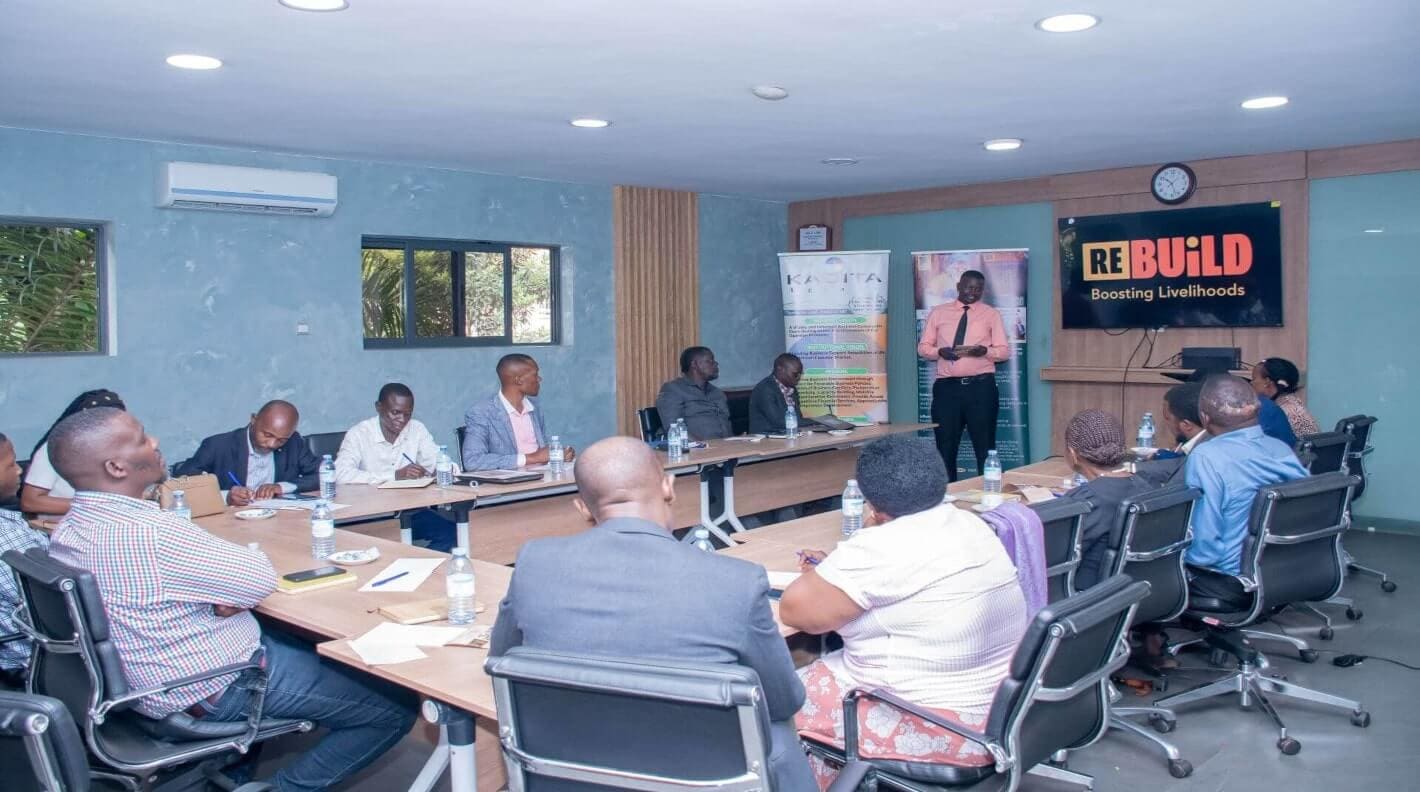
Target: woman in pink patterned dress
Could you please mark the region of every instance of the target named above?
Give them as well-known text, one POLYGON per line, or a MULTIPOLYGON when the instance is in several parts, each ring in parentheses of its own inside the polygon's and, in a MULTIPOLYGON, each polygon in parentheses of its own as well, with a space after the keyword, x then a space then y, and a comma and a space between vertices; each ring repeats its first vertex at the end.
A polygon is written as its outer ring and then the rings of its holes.
POLYGON ((1290 361, 1280 358, 1266 358, 1253 368, 1252 386, 1259 395, 1272 399, 1285 414, 1293 431, 1297 438, 1320 432, 1319 425, 1297 393, 1300 374, 1296 366, 1290 361))
MULTIPOLYGON (((863 528, 829 552, 803 550, 803 575, 786 589, 779 606, 782 623, 815 635, 835 631, 843 638, 844 649, 828 654, 799 672, 808 693, 795 722, 801 732, 842 745, 842 696, 854 688, 882 689, 978 731, 985 723, 992 699, 1027 624, 1025 601, 1012 563, 991 529, 976 515, 941 502, 947 483, 946 470, 933 444, 905 436, 890 436, 865 446, 857 463, 856 478, 867 502, 863 528)), ((858 709, 862 755, 974 766, 992 763, 983 747, 883 703, 863 701, 858 709)), ((837 771, 816 759, 812 762, 821 787, 826 789, 837 771)))

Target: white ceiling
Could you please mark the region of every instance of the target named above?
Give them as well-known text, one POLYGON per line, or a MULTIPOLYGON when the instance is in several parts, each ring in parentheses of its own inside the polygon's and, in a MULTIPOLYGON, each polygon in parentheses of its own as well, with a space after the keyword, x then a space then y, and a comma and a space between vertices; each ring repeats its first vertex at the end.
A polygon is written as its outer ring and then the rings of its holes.
POLYGON ((350 0, 349 10, 329 14, 293 12, 270 0, 0 0, 0 125, 419 163, 572 181, 650 185, 784 200, 1008 179, 1115 166, 1420 137, 1420 3, 1415 0, 883 0, 873 3, 844 0, 350 0), (1101 15, 1104 24, 1081 34, 1050 35, 1032 28, 1040 17, 1077 9, 1101 15), (184 72, 165 66, 164 57, 181 51, 215 55, 227 63, 219 72, 184 72), (1248 113, 1237 106, 1244 97, 1281 93, 1293 100, 1283 109, 1248 113), (748 88, 761 82, 786 86, 791 98, 772 104, 752 97, 748 88), (1026 139, 1019 152, 988 154, 979 144, 996 136, 1026 139), (582 115, 611 118, 612 129, 572 129, 565 120, 582 115), (826 157, 860 157, 856 167, 822 166, 826 157))

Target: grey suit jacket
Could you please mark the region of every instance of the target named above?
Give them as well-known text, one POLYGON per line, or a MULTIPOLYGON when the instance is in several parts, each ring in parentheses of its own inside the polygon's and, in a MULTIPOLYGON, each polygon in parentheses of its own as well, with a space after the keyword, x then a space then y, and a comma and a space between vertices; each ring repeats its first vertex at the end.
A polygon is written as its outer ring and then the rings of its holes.
POLYGON ((644 520, 614 519, 576 535, 531 541, 520 550, 506 599, 501 604, 490 643, 489 656, 499 656, 516 645, 561 652, 738 664, 757 671, 772 721, 771 769, 777 791, 816 792, 816 787, 790 721, 804 702, 805 693, 770 610, 767 576, 761 567, 677 542, 664 528, 644 520))
MULTIPOLYGON (((470 471, 517 468, 518 449, 511 422, 500 397, 500 391, 495 391, 490 397, 475 404, 465 413, 465 435, 462 448, 463 470, 470 471)), ((536 438, 540 448, 547 444, 541 408, 536 399, 525 397, 534 408, 531 414, 536 438)))

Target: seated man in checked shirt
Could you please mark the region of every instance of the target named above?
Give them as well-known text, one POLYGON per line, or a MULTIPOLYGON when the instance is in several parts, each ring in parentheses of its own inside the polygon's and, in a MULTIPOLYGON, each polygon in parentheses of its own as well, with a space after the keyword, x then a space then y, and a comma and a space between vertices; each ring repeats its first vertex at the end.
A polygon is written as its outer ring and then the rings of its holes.
MULTIPOLYGON (((71 508, 52 537, 50 553, 59 562, 91 571, 98 585, 129 686, 140 689, 157 687, 171 680, 255 658, 264 664, 269 679, 265 715, 309 719, 330 730, 320 742, 268 780, 279 790, 315 790, 328 788, 372 762, 406 734, 414 722, 413 701, 343 666, 323 664, 311 649, 283 636, 264 633, 249 610, 275 590, 275 574, 265 554, 218 539, 188 520, 164 511, 143 496, 167 476, 158 443, 131 414, 112 408, 94 408, 66 418, 56 426, 49 440, 51 462, 76 491, 71 508)), ((234 673, 139 700, 137 710, 157 719, 178 711, 214 721, 244 721, 251 694, 234 673)))

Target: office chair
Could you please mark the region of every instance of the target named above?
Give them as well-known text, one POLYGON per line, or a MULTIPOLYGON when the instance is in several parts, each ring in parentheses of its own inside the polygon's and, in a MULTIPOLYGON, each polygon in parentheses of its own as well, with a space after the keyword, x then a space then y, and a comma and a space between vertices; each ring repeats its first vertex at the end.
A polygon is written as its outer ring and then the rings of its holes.
MULTIPOLYGON (((1253 646, 1251 640, 1279 640, 1306 645, 1294 638, 1248 629, 1273 609, 1283 604, 1324 600, 1340 590, 1344 574, 1339 538, 1347 528, 1347 509, 1355 478, 1346 473, 1335 472, 1261 488, 1254 501, 1242 550, 1240 574, 1236 578, 1242 592, 1237 599, 1192 596, 1186 617, 1203 631, 1200 640, 1218 653, 1230 654, 1237 659, 1237 670, 1229 676, 1156 701, 1157 705, 1170 708, 1235 692, 1243 709, 1255 704, 1271 718, 1278 730, 1277 748, 1285 755, 1299 753, 1302 745, 1290 735, 1268 696, 1274 694, 1349 710, 1353 726, 1368 727, 1371 717, 1359 703, 1264 675, 1270 666, 1265 655, 1253 646)), ((1303 654, 1304 661, 1315 661, 1316 653, 1303 654)))
POLYGON ((771 791, 769 715, 757 674, 750 668, 716 663, 698 663, 571 655, 520 647, 487 661, 485 668, 493 683, 502 752, 506 764, 509 792, 625 789, 643 792, 681 792, 698 789, 732 792, 771 791))
POLYGON ((1037 514, 1043 524, 1048 602, 1056 602, 1072 595, 1075 588, 1075 574, 1082 560, 1082 517, 1092 509, 1089 503, 1081 501, 1068 501, 1057 498, 1030 506, 1037 514))
POLYGON ((333 432, 304 435, 307 445, 312 454, 319 458, 327 454, 334 458, 339 451, 346 433, 343 431, 333 432))
POLYGON ((651 406, 637 409, 638 424, 642 440, 648 443, 661 438, 664 432, 664 428, 657 407, 651 406))
MULTIPOLYGON (((1351 438, 1349 453, 1349 472, 1360 477, 1360 482, 1352 496, 1353 501, 1359 499, 1367 488, 1368 478, 1365 468, 1365 457, 1373 451, 1370 439, 1372 429, 1378 418, 1358 414, 1341 419, 1337 424, 1336 431, 1348 434, 1351 438)), ((1384 571, 1357 563, 1354 557, 1347 553, 1346 562, 1348 570, 1370 575, 1379 579, 1382 590, 1388 593, 1394 592, 1397 586, 1384 571)))
POLYGON ((868 789, 887 787, 915 792, 941 787, 969 787, 985 782, 1001 792, 1015 792, 1027 773, 1093 788, 1093 778, 1044 763, 1060 751, 1082 748, 1098 740, 1108 726, 1110 676, 1129 660, 1124 635, 1136 607, 1148 594, 1148 584, 1118 575, 1065 600, 1051 603, 1034 616, 1015 652, 1007 675, 996 691, 985 730, 977 732, 880 690, 854 689, 844 697, 845 748, 806 737, 805 745, 811 752, 844 769, 830 790, 840 792, 866 784, 868 789), (995 763, 977 768, 923 762, 881 759, 860 756, 858 703, 862 698, 881 701, 985 746, 995 763))
MULTIPOLYGON (((1195 504, 1202 494, 1198 489, 1175 485, 1124 500, 1119 507, 1120 518, 1107 540, 1107 548, 1102 569, 1112 576, 1121 574, 1150 584, 1149 594, 1136 608, 1131 626, 1168 623, 1183 613, 1188 603, 1188 588, 1183 557, 1192 540, 1190 529, 1191 515, 1195 504)), ((1113 706, 1122 696, 1112 688, 1109 726, 1153 742, 1165 752, 1169 772, 1175 779, 1190 776, 1193 768, 1173 744, 1127 718, 1144 716, 1157 732, 1168 733, 1176 729, 1176 717, 1173 711, 1161 706, 1113 706)), ((1166 689, 1166 679, 1156 668, 1142 667, 1160 680, 1154 684, 1157 689, 1166 689)))
MULTIPOLYGON (((88 792, 94 779, 117 780, 108 774, 92 772, 88 766, 85 745, 67 708, 58 699, 34 694, 0 691, 0 767, 6 768, 5 789, 9 792, 88 792), (30 773, 22 772, 27 765, 30 773)), ((248 783, 236 788, 233 792, 263 792, 272 788, 265 783, 248 783)))
POLYGON ((465 442, 466 430, 466 426, 460 425, 455 428, 455 433, 458 456, 457 460, 459 464, 463 463, 464 456, 463 451, 465 442))
POLYGON ((1335 431, 1305 435, 1298 439, 1296 449, 1298 457, 1307 465, 1309 473, 1316 475, 1323 473, 1347 470, 1351 439, 1350 435, 1343 432, 1335 431))
POLYGON ((56 697, 77 724, 94 759, 113 772, 112 778, 132 790, 153 788, 155 782, 178 790, 205 779, 229 789, 233 784, 219 772, 222 764, 267 739, 289 733, 310 731, 314 725, 307 720, 262 718, 266 674, 256 662, 249 661, 174 680, 154 690, 130 690, 97 586, 92 574, 55 562, 42 548, 31 548, 25 552, 9 551, 2 556, 20 583, 23 606, 16 611, 20 627, 35 643, 28 680, 32 692, 56 697), (139 713, 132 705, 141 698, 232 673, 244 674, 257 691, 246 722, 208 722, 178 711, 158 720, 139 713))
MULTIPOLYGON (((7 690, 20 690, 24 688, 24 671, 0 668, 0 691, 7 690)), ((13 633, 0 633, 0 646, 17 641, 28 641, 28 637, 22 633, 15 632, 13 633)), ((0 574, 9 574, 8 570, 0 569, 0 574)))

